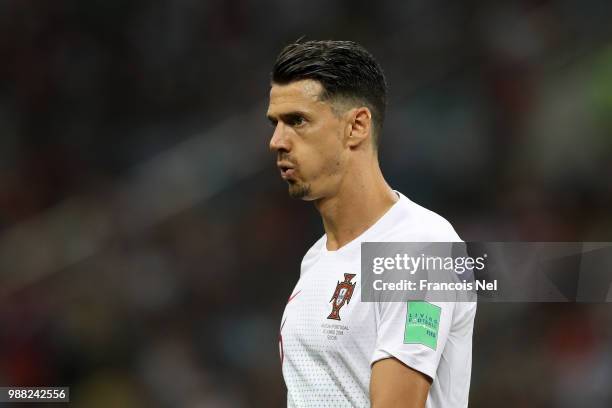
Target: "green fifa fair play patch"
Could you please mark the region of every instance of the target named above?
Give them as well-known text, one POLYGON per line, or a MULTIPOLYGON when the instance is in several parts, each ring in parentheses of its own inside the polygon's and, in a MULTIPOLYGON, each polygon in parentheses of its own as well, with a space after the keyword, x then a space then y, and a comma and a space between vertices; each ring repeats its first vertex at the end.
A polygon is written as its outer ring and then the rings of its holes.
POLYGON ((404 336, 404 344, 420 344, 436 350, 438 337, 440 314, 441 316, 441 308, 430 303, 422 301, 409 301, 407 304, 407 313, 404 336))

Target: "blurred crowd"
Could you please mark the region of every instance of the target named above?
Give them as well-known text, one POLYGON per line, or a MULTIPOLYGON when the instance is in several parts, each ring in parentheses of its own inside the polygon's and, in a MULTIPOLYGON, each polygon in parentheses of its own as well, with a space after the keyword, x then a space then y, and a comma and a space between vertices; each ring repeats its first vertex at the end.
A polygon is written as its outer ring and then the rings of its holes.
MULTIPOLYGON (((264 117, 271 65, 281 46, 298 39, 353 39, 372 51, 385 70, 389 85, 389 106, 380 153, 383 170, 390 184, 413 200, 445 216, 465 241, 612 241, 612 3, 608 1, 530 0, 507 2, 426 0, 392 1, 194 1, 66 1, 8 0, 0 2, 0 385, 70 385, 73 407, 274 407, 286 404, 277 343, 281 312, 298 276, 301 257, 323 230, 312 205, 289 200, 266 147, 271 133, 264 117)), ((484 304, 479 305, 475 329, 471 407, 612 407, 612 307, 608 304, 484 304)))

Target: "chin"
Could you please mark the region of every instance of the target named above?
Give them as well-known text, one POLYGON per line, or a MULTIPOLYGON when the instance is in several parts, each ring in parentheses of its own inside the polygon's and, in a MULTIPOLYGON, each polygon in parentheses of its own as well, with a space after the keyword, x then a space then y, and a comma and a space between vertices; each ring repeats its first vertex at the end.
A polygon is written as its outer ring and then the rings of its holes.
POLYGON ((311 195, 311 190, 309 184, 300 183, 295 181, 289 183, 289 188, 288 192, 290 197, 296 199, 301 199, 307 201, 312 200, 311 195))

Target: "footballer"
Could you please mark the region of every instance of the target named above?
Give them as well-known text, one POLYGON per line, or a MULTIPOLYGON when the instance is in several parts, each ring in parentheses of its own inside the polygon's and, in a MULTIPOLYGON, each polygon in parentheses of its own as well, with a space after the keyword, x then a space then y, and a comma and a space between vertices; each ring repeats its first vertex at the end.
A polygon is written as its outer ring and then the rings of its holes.
POLYGON ((320 214, 325 233, 306 253, 301 264, 300 276, 282 315, 279 340, 283 375, 287 388, 287 407, 407 407, 458 408, 467 406, 470 383, 473 329, 476 306, 474 302, 362 302, 358 293, 360 282, 360 243, 365 242, 452 242, 461 240, 453 228, 444 218, 418 205, 386 183, 379 165, 378 153, 386 107, 386 82, 381 68, 371 54, 358 44, 348 41, 306 41, 288 45, 281 51, 273 67, 267 116, 274 128, 269 144, 276 157, 280 175, 286 181, 290 197, 312 202, 320 214), (436 322, 428 338, 417 336, 406 318, 412 313, 418 313, 436 322))

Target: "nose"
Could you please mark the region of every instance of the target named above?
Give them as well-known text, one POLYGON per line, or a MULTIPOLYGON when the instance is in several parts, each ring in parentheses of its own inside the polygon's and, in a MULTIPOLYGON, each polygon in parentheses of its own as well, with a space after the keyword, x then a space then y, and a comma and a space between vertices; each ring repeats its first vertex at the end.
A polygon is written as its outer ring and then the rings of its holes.
POLYGON ((269 145, 270 150, 274 152, 278 152, 283 151, 288 152, 290 149, 290 143, 286 133, 286 128, 280 120, 276 125, 274 132, 270 140, 269 145))

